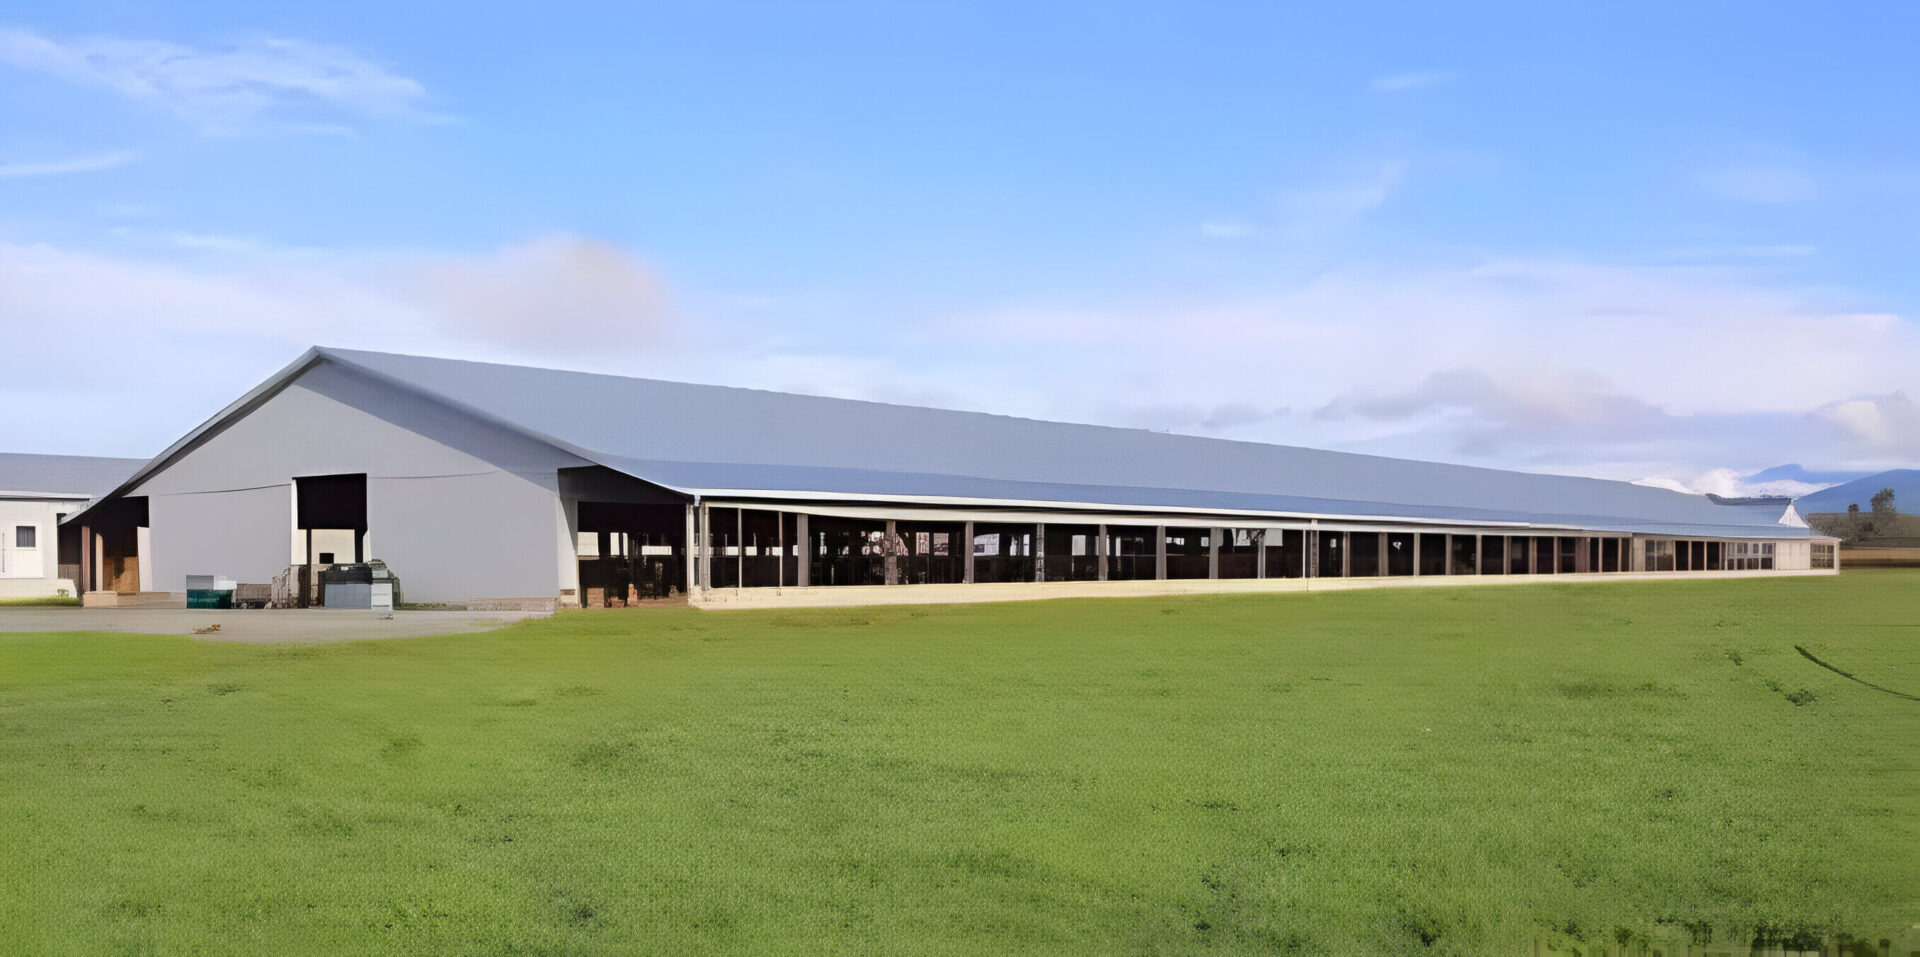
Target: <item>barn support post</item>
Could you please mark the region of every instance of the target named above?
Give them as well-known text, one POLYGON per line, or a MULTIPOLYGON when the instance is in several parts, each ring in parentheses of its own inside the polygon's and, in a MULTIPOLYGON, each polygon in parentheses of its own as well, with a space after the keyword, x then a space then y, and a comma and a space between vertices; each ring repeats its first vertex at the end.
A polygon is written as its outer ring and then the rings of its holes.
POLYGON ((1256 579, 1265 579, 1267 575, 1267 559, 1265 537, 1269 530, 1261 529, 1251 533, 1255 551, 1256 579))
POLYGON ((897 539, 897 520, 888 519, 885 524, 884 539, 882 548, 884 576, 883 580, 886 585, 898 585, 898 564, 895 543, 897 539))
POLYGON ((963 584, 973 584, 975 580, 975 561, 974 524, 971 520, 964 523, 963 534, 963 584))
POLYGON ((1156 543, 1155 556, 1155 580, 1165 580, 1167 576, 1167 564, 1166 525, 1155 526, 1156 543))
POLYGON ((1209 529, 1208 567, 1210 579, 1219 579, 1219 556, 1220 544, 1223 528, 1213 527, 1209 529))
POLYGON ((693 547, 695 536, 695 506, 689 503, 684 510, 684 536, 683 540, 684 582, 685 591, 690 596, 693 592, 696 582, 693 555, 693 547))
POLYGON ((1045 523, 1035 523, 1033 556, 1034 560, 1034 582, 1042 582, 1046 581, 1044 568, 1046 556, 1045 551, 1045 523))
POLYGON ((776 557, 776 588, 784 588, 786 584, 785 577, 785 560, 787 556, 787 548, 785 536, 785 511, 776 511, 776 542, 777 546, 776 557))
POLYGON ((812 541, 809 531, 809 515, 803 512, 796 515, 796 582, 798 587, 810 587, 811 562, 813 554, 812 541))
POLYGON ((89 591, 95 590, 95 580, 93 565, 93 540, 90 525, 82 525, 80 531, 81 548, 80 579, 76 584, 78 592, 83 596, 89 591))
POLYGON ((698 583, 702 591, 712 588, 711 547, 712 530, 710 508, 703 503, 699 508, 698 519, 698 541, 699 545, 698 572, 698 583))
POLYGON ((736 556, 736 591, 744 586, 744 561, 746 549, 744 535, 744 508, 738 507, 735 509, 736 515, 736 534, 735 538, 736 556))
POLYGON ((1410 536, 1412 540, 1413 575, 1417 577, 1422 574, 1422 540, 1424 536, 1420 532, 1416 531, 1410 536))
POLYGON ((1109 549, 1108 532, 1106 524, 1099 524, 1097 528, 1097 534, 1095 551, 1097 562, 1097 577, 1099 581, 1109 581, 1108 555, 1109 549))

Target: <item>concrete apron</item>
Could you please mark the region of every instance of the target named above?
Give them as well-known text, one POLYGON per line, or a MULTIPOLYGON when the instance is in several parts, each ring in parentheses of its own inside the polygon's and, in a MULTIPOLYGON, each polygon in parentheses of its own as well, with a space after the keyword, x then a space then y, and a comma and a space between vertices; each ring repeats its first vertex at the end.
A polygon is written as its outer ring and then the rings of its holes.
POLYGON ((1080 598, 1170 596, 1220 594, 1271 594, 1323 592, 1383 588, 1730 579, 1838 575, 1838 569, 1790 570, 1577 573, 1501 575, 1449 575, 1352 578, 1278 579, 1192 579, 1052 582, 733 588, 703 589, 689 603, 703 609, 838 607, 869 605, 946 604, 1080 598))

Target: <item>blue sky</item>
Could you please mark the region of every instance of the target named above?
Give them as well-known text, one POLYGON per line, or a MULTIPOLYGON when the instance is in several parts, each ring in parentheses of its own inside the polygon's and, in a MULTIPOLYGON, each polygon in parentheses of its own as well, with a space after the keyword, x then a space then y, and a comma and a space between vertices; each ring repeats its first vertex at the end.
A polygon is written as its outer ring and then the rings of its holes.
POLYGON ((647 3, 517 9, 386 3, 151 5, 72 3, 13 6, 0 16, 0 333, 44 361, 0 384, 0 446, 25 450, 148 455, 315 342, 786 389, 1742 491, 1741 475, 1790 460, 1827 468, 1878 468, 1920 461, 1920 289, 1912 224, 1920 210, 1920 128, 1909 121, 1920 70, 1908 48, 1920 15, 1911 5, 1235 4, 647 3))

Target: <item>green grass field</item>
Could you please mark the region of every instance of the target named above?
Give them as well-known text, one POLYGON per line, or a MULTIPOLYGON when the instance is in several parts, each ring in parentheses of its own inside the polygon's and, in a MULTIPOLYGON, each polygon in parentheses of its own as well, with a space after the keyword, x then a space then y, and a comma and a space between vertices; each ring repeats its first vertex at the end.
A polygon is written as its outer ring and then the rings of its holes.
POLYGON ((177 638, 96 634, 0 635, 0 937, 9 953, 462 953, 874 953, 1511 952, 1539 925, 1598 939, 1668 924, 1801 927, 1881 934, 1920 919, 1920 702, 1868 688, 1804 659, 1795 644, 1868 682, 1920 695, 1920 574, 1892 570, 1822 578, 1476 588, 807 611, 573 613, 484 635, 315 646, 235 646, 177 638))

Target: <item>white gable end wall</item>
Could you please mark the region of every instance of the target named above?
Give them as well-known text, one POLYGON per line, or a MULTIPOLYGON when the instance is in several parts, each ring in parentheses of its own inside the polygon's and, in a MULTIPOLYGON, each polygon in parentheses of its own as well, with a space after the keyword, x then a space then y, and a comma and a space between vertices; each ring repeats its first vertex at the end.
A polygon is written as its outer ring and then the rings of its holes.
MULTIPOLYGON (((406 601, 458 601, 479 597, 550 597, 572 584, 570 540, 550 470, 545 483, 498 466, 325 395, 297 381, 128 492, 148 497, 155 589, 183 592, 188 574, 216 574, 262 584, 283 571, 300 551, 294 540, 294 477, 362 473, 367 475, 369 557, 385 560, 400 578, 406 601)), ((555 449, 554 468, 577 461, 555 449)))

